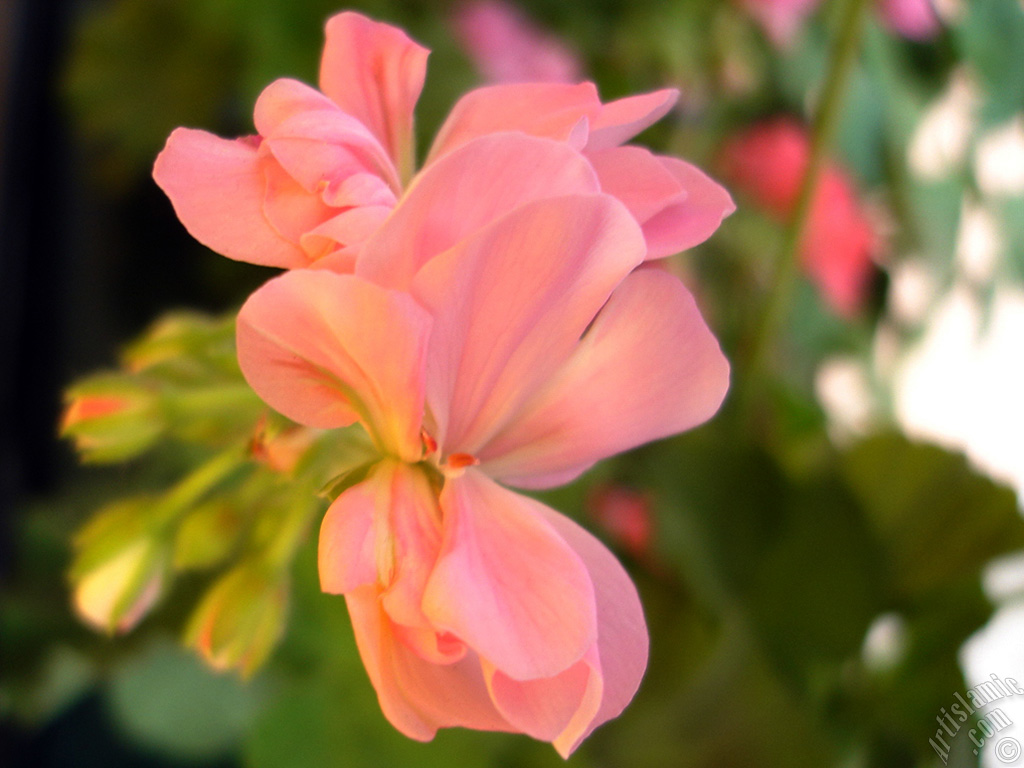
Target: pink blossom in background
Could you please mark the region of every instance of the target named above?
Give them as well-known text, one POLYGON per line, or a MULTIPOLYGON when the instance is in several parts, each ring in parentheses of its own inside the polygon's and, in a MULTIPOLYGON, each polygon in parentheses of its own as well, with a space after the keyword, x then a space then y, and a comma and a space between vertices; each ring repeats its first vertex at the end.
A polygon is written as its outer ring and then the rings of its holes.
POLYGON ((779 47, 785 48, 794 44, 806 17, 815 11, 821 0, 742 0, 744 7, 755 20, 760 23, 771 42, 779 47))
POLYGON ((893 31, 912 40, 924 41, 933 37, 939 32, 941 27, 938 17, 930 0, 877 0, 877 7, 884 24, 893 31))
POLYGON ((516 6, 500 0, 477 0, 460 6, 452 21, 458 38, 472 62, 485 80, 494 83, 525 82, 578 82, 582 76, 582 68, 576 56, 565 43, 536 25, 516 6))
MULTIPOLYGON (((230 258, 284 268, 316 267, 351 273, 364 246, 409 188, 413 167, 413 110, 423 84, 428 51, 395 28, 347 11, 328 20, 320 77, 321 92, 291 79, 276 80, 262 92, 254 112, 258 135, 229 141, 200 130, 180 128, 173 132, 155 164, 154 178, 171 200, 180 219, 196 239, 230 258)), ((498 133, 518 132, 560 143, 584 153, 605 190, 623 200, 645 230, 649 259, 669 255, 701 243, 734 208, 727 192, 695 167, 679 159, 655 156, 643 148, 620 145, 665 115, 678 97, 669 89, 601 104, 594 84, 534 84, 495 85, 470 92, 457 103, 434 143, 427 165, 469 142, 498 133)))
MULTIPOLYGON (((807 17, 811 15, 821 3, 821 0, 742 0, 744 8, 762 27, 773 44, 780 48, 788 48, 794 44, 807 17)), ((923 41, 934 37, 940 29, 940 23, 931 0, 876 0, 875 8, 883 24, 892 31, 912 40, 923 41)))
POLYGON ((654 525, 650 499, 647 493, 619 485, 603 485, 594 489, 587 499, 587 507, 591 515, 602 528, 627 552, 634 557, 643 558, 649 555, 654 525))
POLYGON ((647 254, 642 231, 624 204, 602 192, 590 165, 567 144, 518 134, 497 134, 464 144, 430 165, 361 254, 354 276, 319 270, 294 270, 268 282, 245 303, 238 320, 238 356, 245 377, 266 402, 299 424, 325 429, 361 422, 381 453, 380 463, 330 505, 320 533, 321 587, 347 598, 360 652, 385 714, 402 733, 426 741, 442 726, 517 731, 551 743, 566 757, 592 729, 618 714, 634 695, 647 661, 647 635, 638 596, 623 568, 595 538, 555 511, 506 487, 549 488, 572 480, 601 458, 697 425, 715 413, 728 387, 728 365, 683 284, 662 270, 636 269, 647 254), (535 197, 540 181, 560 187, 555 197, 535 197))
MULTIPOLYGON (((856 196, 852 180, 844 169, 835 162, 828 162, 822 171, 812 203, 801 246, 803 267, 834 311, 846 317, 854 314, 864 303, 874 269, 871 256, 877 245, 876 235, 856 196)), ((722 153, 722 171, 740 189, 778 219, 786 220, 792 215, 810 153, 810 137, 805 127, 794 120, 782 118, 756 125, 728 142, 722 153)))

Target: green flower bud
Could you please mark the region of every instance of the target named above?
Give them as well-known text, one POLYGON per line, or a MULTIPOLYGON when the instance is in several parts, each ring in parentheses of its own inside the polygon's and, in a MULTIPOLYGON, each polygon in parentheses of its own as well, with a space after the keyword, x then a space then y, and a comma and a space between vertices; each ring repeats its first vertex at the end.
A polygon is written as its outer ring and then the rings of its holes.
POLYGON ((253 561, 239 565, 222 576, 207 593, 192 616, 185 634, 185 643, 198 650, 208 663, 217 670, 237 669, 243 677, 248 677, 264 663, 283 633, 288 607, 290 585, 287 576, 259 561, 253 561))
POLYGON ((164 432, 165 424, 162 415, 157 391, 134 377, 116 374, 101 374, 81 381, 70 388, 65 396, 67 404, 60 426, 60 435, 72 438, 84 462, 111 463, 127 460, 142 453, 153 445, 164 432))
POLYGON ((84 621, 98 629, 112 634, 126 632, 135 626, 164 593, 169 582, 169 550, 166 542, 158 535, 146 530, 144 523, 144 509, 153 504, 149 499, 138 498, 120 501, 101 511, 80 531, 75 540, 76 557, 70 572, 75 611, 84 621))
POLYGON ((244 517, 231 502, 221 499, 216 499, 201 505, 186 515, 177 530, 174 546, 174 568, 178 570, 209 568, 224 560, 234 548, 245 523, 244 517))

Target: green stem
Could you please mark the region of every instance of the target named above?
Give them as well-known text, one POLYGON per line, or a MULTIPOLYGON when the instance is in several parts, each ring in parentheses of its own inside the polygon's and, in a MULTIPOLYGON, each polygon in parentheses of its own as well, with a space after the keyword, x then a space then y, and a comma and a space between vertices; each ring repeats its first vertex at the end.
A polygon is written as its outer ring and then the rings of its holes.
POLYGON ((785 312, 792 299, 799 274, 801 244, 817 186, 842 108, 842 101, 858 50, 866 0, 846 0, 841 16, 812 130, 811 143, 807 165, 800 185, 797 201, 788 224, 767 297, 753 332, 753 337, 741 358, 745 360, 748 379, 752 382, 764 365, 764 359, 785 318, 785 312))
POLYGON ((323 511, 322 505, 317 499, 310 488, 299 487, 295 491, 294 502, 284 511, 278 527, 263 553, 262 559, 272 570, 278 572, 286 570, 291 564, 296 552, 307 538, 315 520, 323 511))
POLYGON ((258 415, 265 407, 262 402, 249 385, 244 382, 211 385, 172 391, 165 395, 165 403, 175 419, 185 422, 227 410, 249 407, 258 415))
POLYGON ((242 448, 235 446, 216 455, 178 483, 158 502, 159 507, 154 516, 158 526, 169 525, 181 514, 189 510, 212 490, 247 462, 247 456, 242 448))

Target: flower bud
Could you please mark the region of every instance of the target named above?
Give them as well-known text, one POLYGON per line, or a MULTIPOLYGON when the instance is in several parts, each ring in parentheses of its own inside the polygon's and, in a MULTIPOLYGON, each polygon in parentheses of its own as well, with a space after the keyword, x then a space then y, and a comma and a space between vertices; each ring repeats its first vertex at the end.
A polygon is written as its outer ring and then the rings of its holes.
POLYGON ((126 633, 148 612, 165 590, 169 579, 169 554, 165 541, 144 529, 142 507, 151 503, 148 499, 129 499, 117 503, 100 512, 75 538, 77 554, 69 575, 73 588, 73 604, 77 613, 84 621, 98 629, 111 633, 126 633))
POLYGON ((83 380, 69 389, 66 395, 67 404, 60 426, 60 435, 72 438, 83 462, 110 463, 123 461, 143 453, 161 436, 165 426, 160 410, 158 392, 138 380, 117 374, 104 374, 83 380))
POLYGON ((162 374, 173 375, 177 380, 209 379, 212 374, 228 375, 230 379, 238 375, 234 346, 234 317, 215 318, 193 312, 177 312, 164 315, 124 351, 122 358, 124 364, 131 372, 158 371, 162 374))
POLYGON ((275 472, 287 475, 291 475, 300 460, 313 443, 317 436, 317 432, 311 428, 300 426, 293 426, 273 428, 267 424, 265 417, 258 425, 250 446, 251 457, 275 472))
POLYGON ((225 559, 236 545, 244 524, 244 516, 235 506, 233 498, 212 500, 197 507, 186 515, 177 530, 174 543, 174 566, 176 570, 199 569, 212 567, 225 559))
POLYGON ((221 577, 207 593, 193 614, 186 631, 185 643, 197 649, 209 664, 217 670, 237 669, 243 677, 248 677, 264 662, 277 643, 284 629, 289 597, 289 582, 287 577, 259 562, 254 561, 239 565, 221 577))

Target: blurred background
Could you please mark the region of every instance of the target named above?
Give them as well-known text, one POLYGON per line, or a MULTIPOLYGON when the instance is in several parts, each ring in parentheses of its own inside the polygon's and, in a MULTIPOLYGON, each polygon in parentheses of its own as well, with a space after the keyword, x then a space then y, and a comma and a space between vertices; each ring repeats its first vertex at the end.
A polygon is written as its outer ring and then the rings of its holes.
MULTIPOLYGON (((252 107, 262 87, 284 75, 315 84, 325 18, 348 7, 397 25, 433 51, 416 117, 421 155, 455 99, 475 84, 515 80, 594 80, 605 100, 671 85, 682 92, 676 109, 637 141, 697 164, 728 187, 739 207, 707 244, 672 259, 733 364, 733 386, 721 414, 697 430, 605 462, 573 485, 542 497, 600 535, 624 561, 640 588, 651 631, 651 664, 637 698, 621 717, 600 729, 568 762, 580 766, 958 766, 1024 764, 1024 696, 1009 689, 958 723, 948 714, 991 678, 1024 680, 1024 447, 1024 5, 1015 0, 631 0, 487 2, 282 0, 4 0, 0 7, 0 606, 0 766, 312 767, 317 766, 554 766, 562 763, 550 746, 519 736, 444 731, 428 746, 408 741, 385 722, 357 655, 343 600, 318 593, 313 541, 295 555, 290 593, 263 666, 249 677, 211 671, 183 642, 193 609, 238 548, 193 556, 133 630, 109 638, 75 617, 68 574, 89 516, 125 498, 159 498, 195 465, 196 448, 219 438, 155 434, 103 466, 79 467, 72 442, 57 440, 66 387, 93 372, 124 370, 168 330, 151 325, 172 308, 210 313, 181 321, 209 352, 230 337, 230 312, 274 271, 222 259, 190 239, 150 176, 153 159, 175 126, 201 127, 227 137, 252 133, 252 107)), ((235 524, 232 509, 204 510, 220 534, 235 524)))

